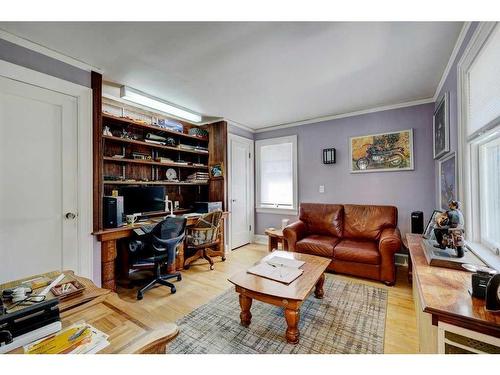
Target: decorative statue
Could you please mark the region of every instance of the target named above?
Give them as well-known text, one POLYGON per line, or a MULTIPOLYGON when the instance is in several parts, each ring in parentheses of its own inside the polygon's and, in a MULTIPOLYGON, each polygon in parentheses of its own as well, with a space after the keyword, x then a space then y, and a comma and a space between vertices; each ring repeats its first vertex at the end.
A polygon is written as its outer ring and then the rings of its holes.
POLYGON ((438 245, 435 246, 442 249, 450 248, 455 249, 457 258, 460 258, 464 256, 464 252, 463 248, 464 244, 464 220, 463 215, 460 209, 461 203, 455 200, 450 200, 448 204, 449 210, 436 215, 435 222, 434 232, 438 245))

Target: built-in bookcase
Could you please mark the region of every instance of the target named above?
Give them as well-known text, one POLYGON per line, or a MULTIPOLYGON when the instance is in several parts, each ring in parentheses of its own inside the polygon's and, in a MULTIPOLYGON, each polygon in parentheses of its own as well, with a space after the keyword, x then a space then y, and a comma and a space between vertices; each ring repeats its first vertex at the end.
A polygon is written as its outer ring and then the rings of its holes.
POLYGON ((102 230, 102 197, 125 186, 164 186, 170 201, 179 201, 178 214, 190 212, 195 201, 222 201, 225 209, 225 197, 226 181, 225 176, 201 181, 192 181, 187 177, 197 172, 209 174, 209 166, 216 164, 226 165, 227 151, 227 123, 222 121, 200 126, 129 106, 107 98, 101 98, 100 104, 94 93, 94 106, 99 106, 99 113, 94 113, 94 173, 94 231, 102 230), (169 129, 157 124, 162 120, 174 121, 182 125, 182 132, 169 129), (147 134, 168 138, 170 142, 166 145, 147 142, 147 134), (194 128, 205 129, 208 133, 207 137, 190 134, 189 130, 194 128), (168 169, 173 169, 177 177, 174 181, 166 177, 168 169))

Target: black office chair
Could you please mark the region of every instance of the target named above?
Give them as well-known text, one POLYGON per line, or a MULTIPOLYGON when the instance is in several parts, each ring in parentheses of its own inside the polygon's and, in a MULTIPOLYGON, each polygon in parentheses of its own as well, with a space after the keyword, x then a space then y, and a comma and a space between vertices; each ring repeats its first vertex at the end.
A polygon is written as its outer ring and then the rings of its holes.
POLYGON ((153 280, 139 290, 137 294, 137 299, 141 301, 144 293, 153 287, 158 284, 170 287, 171 293, 175 293, 176 289, 174 285, 166 280, 176 277, 179 282, 182 278, 180 272, 175 272, 161 275, 161 267, 165 265, 168 267, 175 263, 176 253, 176 248, 183 240, 185 235, 186 219, 182 217, 168 217, 159 223, 148 233, 140 236, 136 239, 129 242, 129 250, 134 260, 134 266, 154 263, 154 268, 155 276, 153 280))

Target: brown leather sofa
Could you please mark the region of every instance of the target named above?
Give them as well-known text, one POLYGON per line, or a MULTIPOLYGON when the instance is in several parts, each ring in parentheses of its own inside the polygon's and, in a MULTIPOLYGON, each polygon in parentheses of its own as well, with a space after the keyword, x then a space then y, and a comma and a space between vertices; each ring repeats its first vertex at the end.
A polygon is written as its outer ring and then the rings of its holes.
POLYGON ((395 271, 394 254, 401 248, 401 239, 400 232, 397 226, 397 208, 392 206, 352 205, 302 203, 300 207, 299 220, 287 226, 283 232, 290 251, 304 253, 326 257, 332 260, 327 270, 335 272, 357 276, 382 281, 388 285, 394 285, 396 276, 395 271))

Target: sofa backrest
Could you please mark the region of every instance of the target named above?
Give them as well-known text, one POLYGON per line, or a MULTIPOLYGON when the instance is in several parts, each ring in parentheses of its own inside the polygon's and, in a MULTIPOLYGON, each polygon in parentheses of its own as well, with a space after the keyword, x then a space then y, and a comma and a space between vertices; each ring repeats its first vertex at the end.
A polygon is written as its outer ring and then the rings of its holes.
POLYGON ((335 204, 305 203, 301 203, 300 208, 299 219, 306 224, 308 232, 314 234, 326 235, 338 237, 342 237, 343 223, 343 206, 335 204))
POLYGON ((348 238, 355 239, 378 240, 383 229, 388 228, 393 228, 397 226, 397 208, 393 206, 358 205, 357 205, 344 205, 344 216, 343 237, 348 238))

